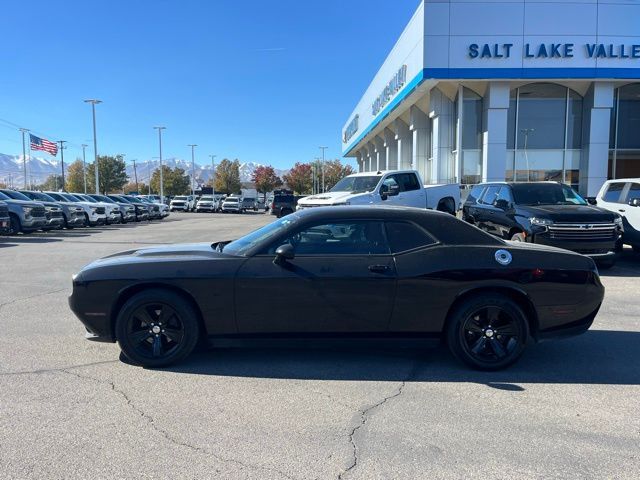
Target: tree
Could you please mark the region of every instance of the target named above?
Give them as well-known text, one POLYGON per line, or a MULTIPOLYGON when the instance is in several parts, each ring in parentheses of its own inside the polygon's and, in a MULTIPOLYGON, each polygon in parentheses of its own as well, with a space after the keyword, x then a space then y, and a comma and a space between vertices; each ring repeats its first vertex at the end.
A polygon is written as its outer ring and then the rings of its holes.
MULTIPOLYGON (((75 192, 80 193, 84 192, 84 172, 83 163, 81 159, 76 159, 76 161, 70 164, 66 172, 65 179, 66 181, 65 186, 65 190, 69 192, 75 192)), ((87 183, 87 189, 89 190, 90 185, 91 184, 87 183)), ((94 183, 95 186, 95 180, 94 183)))
POLYGON ((324 176, 325 190, 327 191, 331 189, 336 183, 346 176, 350 175, 355 173, 353 167, 347 164, 343 165, 338 158, 334 160, 330 160, 325 162, 324 172, 324 176))
MULTIPOLYGON (((185 195, 190 193, 190 179, 185 170, 179 167, 172 169, 165 165, 162 166, 163 178, 163 195, 185 195)), ((156 169, 152 175, 150 183, 152 191, 159 193, 160 191, 160 169, 156 169)))
POLYGON ((231 161, 224 158, 216 168, 215 179, 215 191, 221 193, 229 194, 238 193, 241 191, 241 185, 239 169, 240 165, 238 160, 231 161))
MULTIPOLYGON (((128 181, 125 162, 121 156, 98 156, 99 184, 99 191, 104 194, 114 192, 120 192, 122 188, 128 181)), ((88 189, 95 190, 95 172, 94 163, 87 165, 87 181, 88 189), (88 187, 93 185, 93 188, 88 187)))
POLYGON ((44 183, 38 185, 34 185, 33 188, 34 190, 53 191, 58 191, 62 188, 63 184, 62 180, 62 176, 57 174, 52 174, 47 177, 44 183))
POLYGON ((266 198, 267 193, 282 185, 282 180, 276 175, 273 166, 258 166, 254 171, 252 175, 252 181, 255 185, 256 190, 260 193, 263 193, 265 198, 266 198))
POLYGON ((310 193, 312 186, 312 169, 311 165, 297 162, 289 172, 283 176, 283 179, 290 189, 291 188, 295 193, 302 194, 310 193))
POLYGON ((122 189, 126 194, 137 191, 140 194, 148 194, 149 190, 149 189, 148 185, 142 182, 138 182, 137 186, 136 183, 130 181, 130 182, 124 185, 122 189))

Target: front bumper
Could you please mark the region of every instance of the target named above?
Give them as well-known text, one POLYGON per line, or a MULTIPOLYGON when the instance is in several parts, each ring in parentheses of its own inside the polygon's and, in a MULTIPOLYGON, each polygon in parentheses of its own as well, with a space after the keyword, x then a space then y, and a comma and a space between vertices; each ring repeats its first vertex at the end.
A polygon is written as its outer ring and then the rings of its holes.
POLYGON ((47 226, 47 219, 44 217, 30 217, 27 219, 26 217, 22 222, 22 230, 24 231, 31 232, 39 230, 47 226))
POLYGON ((64 224, 64 217, 55 217, 46 220, 46 225, 42 228, 46 230, 59 229, 63 228, 64 224))
POLYGON ((179 210, 184 211, 186 212, 190 210, 189 206, 186 204, 180 205, 182 204, 171 204, 170 207, 170 211, 179 210))
POLYGON ((105 225, 106 221, 106 214, 94 214, 90 216, 89 225, 93 227, 98 226, 105 225))
POLYGON ((196 208, 196 212, 205 211, 206 211, 210 212, 215 211, 215 207, 213 205, 209 204, 198 204, 196 208))
POLYGON ((113 224, 120 223, 121 221, 121 216, 119 211, 113 211, 107 216, 106 221, 107 224, 113 224))
POLYGON ((622 238, 622 234, 617 235, 617 237, 604 241, 600 240, 596 241, 588 240, 574 240, 552 239, 548 233, 538 233, 527 237, 527 241, 534 243, 556 247, 576 252, 595 259, 607 259, 616 257, 616 248, 620 243, 622 238))
POLYGON ((67 225, 70 226, 74 227, 79 226, 83 226, 84 224, 85 219, 83 214, 79 214, 81 215, 73 216, 67 220, 67 225))
POLYGON ((74 286, 73 292, 68 298, 69 307, 86 328, 85 338, 92 341, 113 343, 115 341, 110 320, 110 312, 96 311, 95 305, 88 304, 82 300, 81 295, 78 295, 78 289, 82 290, 84 287, 80 287, 74 286))

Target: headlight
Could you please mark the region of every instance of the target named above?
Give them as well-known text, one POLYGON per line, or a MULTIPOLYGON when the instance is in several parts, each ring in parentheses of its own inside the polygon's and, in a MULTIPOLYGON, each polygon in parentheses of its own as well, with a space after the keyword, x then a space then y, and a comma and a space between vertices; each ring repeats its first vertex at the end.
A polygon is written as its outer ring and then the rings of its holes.
POLYGON ((31 216, 32 211, 32 207, 23 206, 22 208, 25 216, 27 216, 25 217, 31 216))
POLYGON ((544 226, 548 226, 553 225, 553 221, 549 219, 534 217, 529 218, 529 220, 532 225, 544 226))
POLYGON ((96 213, 97 209, 97 207, 92 207, 94 206, 90 207, 91 211, 94 213, 96 213))
POLYGON ((621 227, 623 226, 623 220, 621 216, 617 216, 614 220, 615 225, 621 227))

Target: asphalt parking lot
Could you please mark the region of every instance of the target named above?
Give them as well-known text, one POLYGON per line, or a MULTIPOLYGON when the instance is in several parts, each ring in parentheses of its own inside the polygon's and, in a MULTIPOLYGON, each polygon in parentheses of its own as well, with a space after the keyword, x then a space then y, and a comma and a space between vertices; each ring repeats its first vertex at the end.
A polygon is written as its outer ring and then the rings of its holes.
POLYGON ((240 215, 174 213, 161 223, 115 226, 0 238, 0 478, 117 478, 343 479, 538 478, 637 478, 640 467, 640 258, 627 251, 617 267, 602 273, 606 299, 591 331, 581 337, 540 344, 529 349, 519 363, 504 372, 488 373, 471 371, 453 361, 446 349, 362 348, 223 349, 198 353, 180 366, 159 370, 145 370, 120 362, 118 346, 85 341, 83 327, 67 307, 72 273, 95 258, 122 250, 162 243, 229 240, 275 219, 263 213, 240 215))

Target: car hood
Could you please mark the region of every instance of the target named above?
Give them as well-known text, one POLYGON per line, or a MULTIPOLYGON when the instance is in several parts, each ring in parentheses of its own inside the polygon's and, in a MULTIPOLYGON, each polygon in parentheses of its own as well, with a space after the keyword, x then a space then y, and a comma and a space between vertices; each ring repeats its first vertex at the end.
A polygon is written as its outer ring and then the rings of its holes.
POLYGON ((366 192, 362 192, 354 193, 346 191, 340 191, 336 192, 326 192, 321 194, 313 195, 298 200, 298 204, 303 206, 306 205, 332 205, 338 203, 343 203, 354 196, 363 193, 368 193, 366 192))
POLYGON ((529 206, 519 206, 520 213, 527 213, 531 216, 549 219, 555 222, 613 222, 618 215, 596 206, 586 205, 549 205, 529 206))
POLYGON ((6 203, 7 205, 11 204, 28 207, 32 207, 43 206, 42 202, 33 201, 29 201, 16 199, 7 199, 2 201, 6 203))

